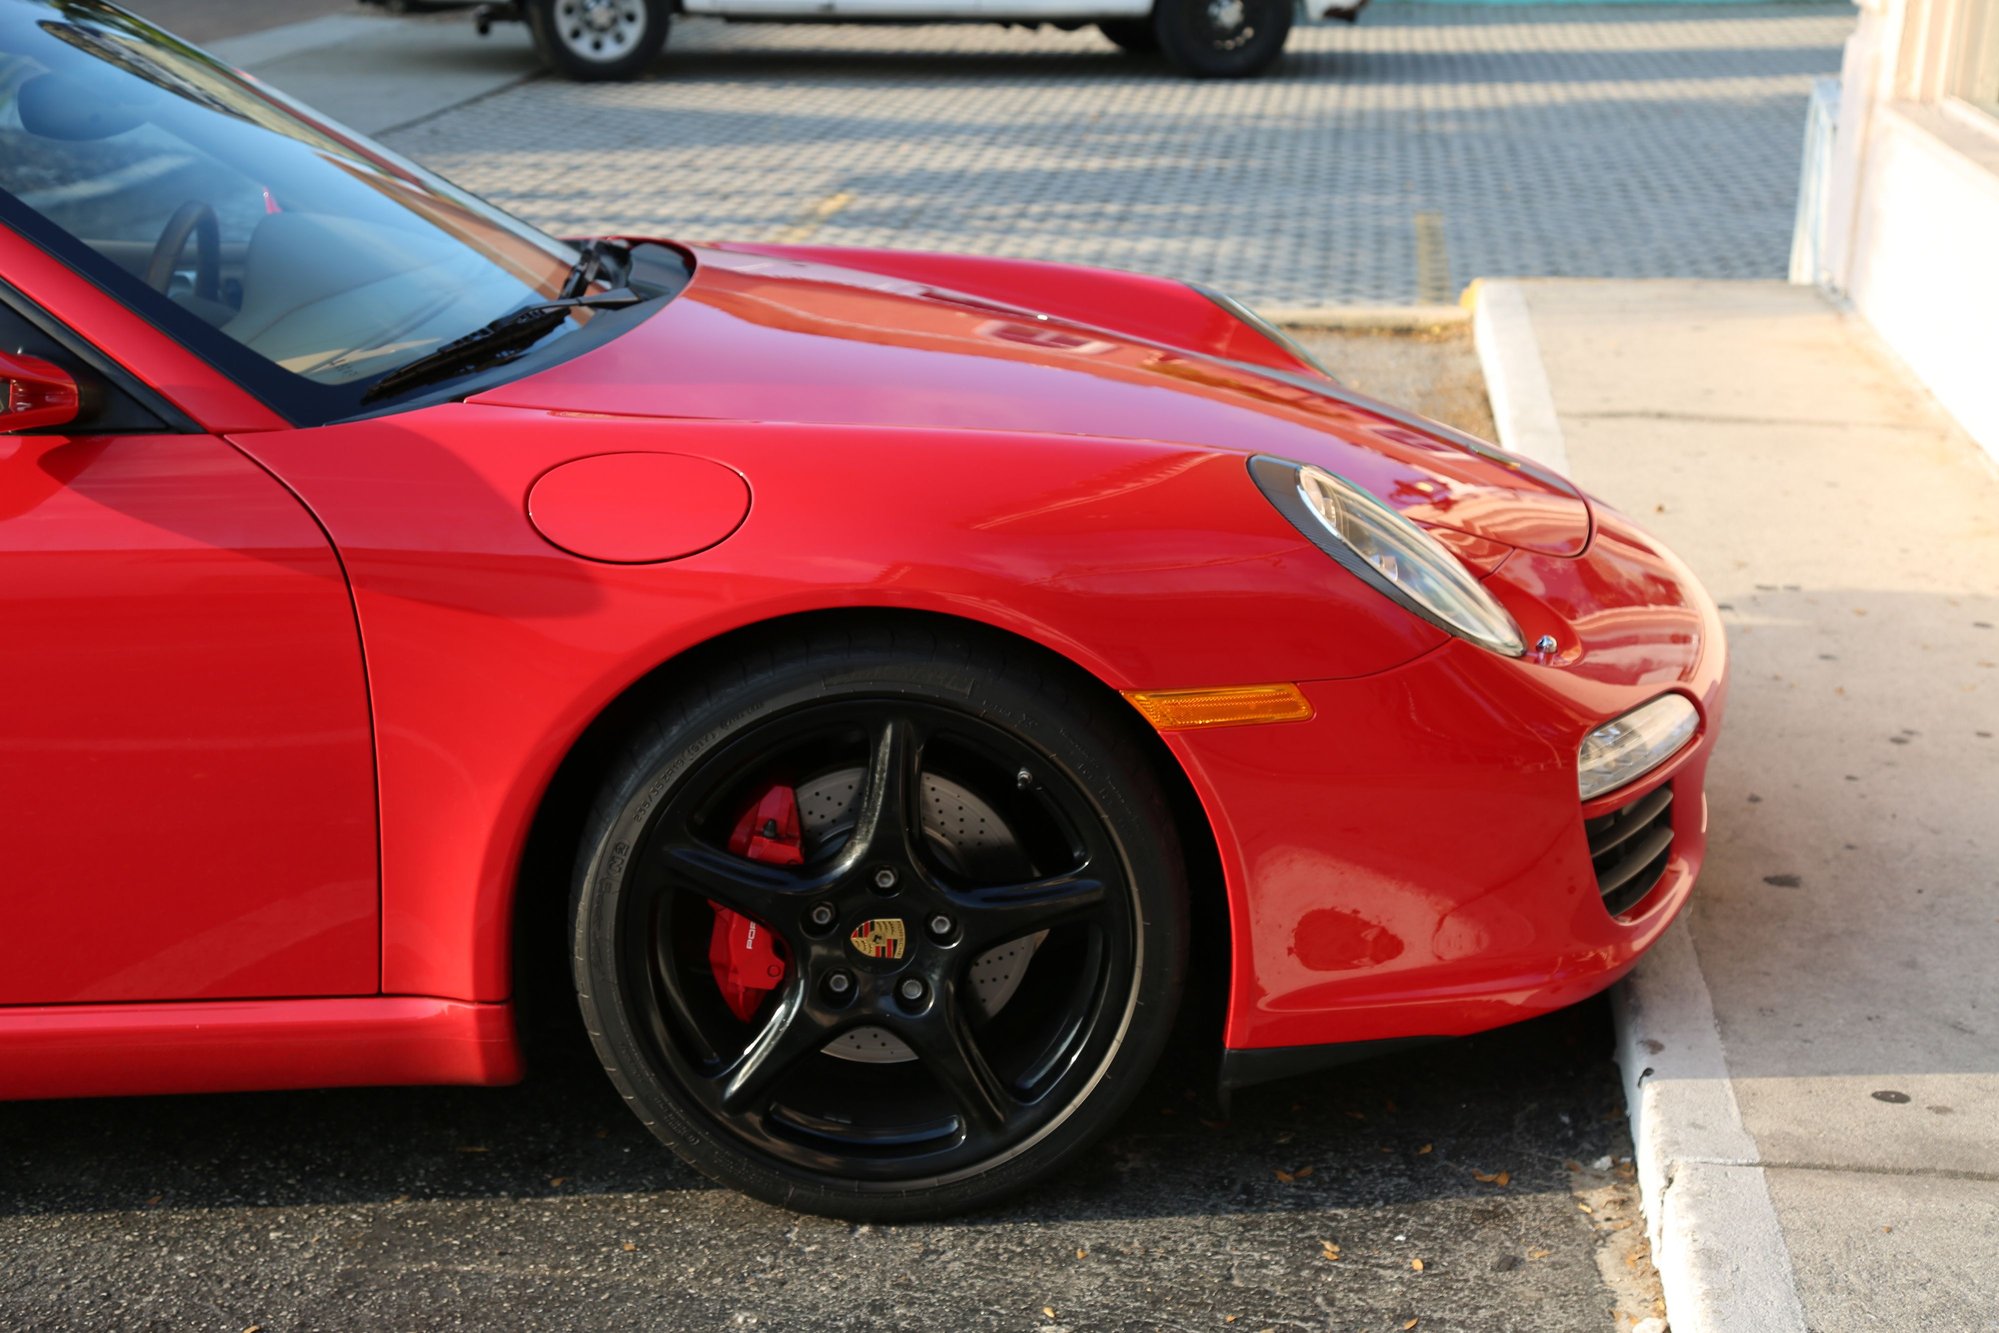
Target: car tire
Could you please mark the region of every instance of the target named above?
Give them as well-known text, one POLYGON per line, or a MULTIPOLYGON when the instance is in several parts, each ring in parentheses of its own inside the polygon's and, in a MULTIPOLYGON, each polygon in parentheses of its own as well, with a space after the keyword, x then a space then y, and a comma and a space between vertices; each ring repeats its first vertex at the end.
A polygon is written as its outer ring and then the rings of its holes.
POLYGON ((577 81, 618 81, 634 79, 644 73, 666 45, 671 19, 669 0, 526 0, 525 13, 536 50, 549 69, 577 81))
POLYGON ((814 637, 742 656, 676 694, 629 737, 589 821, 571 902, 574 979, 585 1024, 607 1073, 651 1133, 712 1179, 777 1206, 858 1220, 898 1221, 975 1209, 1034 1184, 1075 1159, 1125 1111, 1165 1047, 1183 986, 1187 941, 1186 871, 1161 785, 1119 708, 1061 667, 993 640, 896 629, 814 637), (726 904, 768 929, 782 963, 751 1011, 735 1009, 718 957, 726 904), (757 839, 796 837, 790 864, 757 839))
POLYGON ((1159 50, 1159 39, 1151 18, 1143 18, 1101 21, 1096 25, 1104 36, 1128 54, 1144 56, 1156 55, 1159 50))
POLYGON ((1161 51, 1170 63, 1181 72, 1195 78, 1230 78, 1254 76, 1268 69, 1281 54, 1293 21, 1293 0, 1158 0, 1152 20, 1161 51))

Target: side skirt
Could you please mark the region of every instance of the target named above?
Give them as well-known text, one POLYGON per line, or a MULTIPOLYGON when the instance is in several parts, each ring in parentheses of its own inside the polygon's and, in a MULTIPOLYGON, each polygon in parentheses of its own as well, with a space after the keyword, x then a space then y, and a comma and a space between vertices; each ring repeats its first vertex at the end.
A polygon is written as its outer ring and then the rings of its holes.
POLYGON ((509 1006, 410 996, 226 1001, 0 1008, 0 1099, 15 1100, 117 1095, 148 1095, 398 1084, 503 1084, 518 1081, 524 1071, 509 1006))

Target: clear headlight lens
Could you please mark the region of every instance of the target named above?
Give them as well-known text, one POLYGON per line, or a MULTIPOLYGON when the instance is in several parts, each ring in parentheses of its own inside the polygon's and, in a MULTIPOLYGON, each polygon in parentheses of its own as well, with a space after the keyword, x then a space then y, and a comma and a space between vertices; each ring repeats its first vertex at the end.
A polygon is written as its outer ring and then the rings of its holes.
POLYGON ((1244 304, 1232 297, 1199 283, 1188 283, 1190 287, 1257 332, 1316 373, 1329 380, 1336 380, 1335 376, 1292 336, 1244 304))
POLYGON ((1578 777, 1580 798, 1585 801, 1638 779, 1677 752, 1696 732, 1699 717, 1692 703, 1681 695, 1664 695, 1600 727, 1584 739, 1579 752, 1578 777))
POLYGON ((1450 551, 1408 519, 1352 483, 1320 468, 1266 456, 1251 459, 1251 473, 1268 498, 1308 537, 1363 580, 1423 618, 1456 635, 1502 655, 1517 657, 1524 652, 1524 638, 1511 616, 1450 551))

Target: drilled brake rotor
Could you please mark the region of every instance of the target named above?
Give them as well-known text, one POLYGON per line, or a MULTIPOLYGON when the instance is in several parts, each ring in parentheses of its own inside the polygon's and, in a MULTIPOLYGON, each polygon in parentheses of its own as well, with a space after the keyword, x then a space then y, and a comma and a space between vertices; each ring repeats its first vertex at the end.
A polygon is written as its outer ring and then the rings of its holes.
MULTIPOLYGON (((966 788, 945 778, 926 773, 923 778, 923 828, 942 864, 971 873, 984 866, 1017 867, 1025 860, 1013 833, 992 807, 966 788)), ((804 842, 809 847, 823 846, 853 823, 865 772, 858 767, 829 774, 797 786, 796 794, 804 842)), ((985 1015, 997 1014, 1014 995, 1033 955, 1045 937, 1045 931, 992 948, 972 961, 969 976, 974 998, 985 1015)), ((864 1027, 843 1035, 823 1048, 826 1054, 859 1062, 894 1063, 917 1058, 902 1040, 880 1027, 864 1027)))

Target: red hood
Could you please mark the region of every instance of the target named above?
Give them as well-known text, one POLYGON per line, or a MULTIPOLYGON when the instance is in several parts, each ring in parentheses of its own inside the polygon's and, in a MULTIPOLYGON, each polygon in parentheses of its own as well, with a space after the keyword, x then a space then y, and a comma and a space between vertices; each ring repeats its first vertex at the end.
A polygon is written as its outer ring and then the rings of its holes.
POLYGON ((1427 424, 1355 398, 1336 386, 1050 317, 995 301, 852 269, 702 248, 690 287, 645 322, 591 352, 476 396, 474 402, 537 409, 626 415, 831 425, 963 429, 1152 440, 1292 458, 1337 472, 1428 525, 1552 555, 1577 555, 1588 543, 1591 516, 1582 498, 1558 478, 1448 441, 1427 424))

